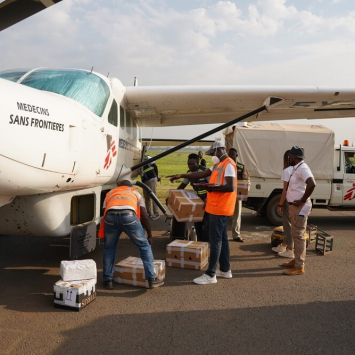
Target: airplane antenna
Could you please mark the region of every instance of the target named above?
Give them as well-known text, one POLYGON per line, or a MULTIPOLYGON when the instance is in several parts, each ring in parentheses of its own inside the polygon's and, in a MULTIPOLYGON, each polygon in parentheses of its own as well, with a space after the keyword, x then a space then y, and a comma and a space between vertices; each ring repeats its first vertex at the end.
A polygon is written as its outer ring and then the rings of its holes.
POLYGON ((110 72, 108 72, 107 77, 109 77, 110 72))
POLYGON ((92 74, 93 68, 92 66, 90 74, 92 74))
POLYGON ((138 81, 137 77, 134 77, 134 86, 138 86, 138 81))

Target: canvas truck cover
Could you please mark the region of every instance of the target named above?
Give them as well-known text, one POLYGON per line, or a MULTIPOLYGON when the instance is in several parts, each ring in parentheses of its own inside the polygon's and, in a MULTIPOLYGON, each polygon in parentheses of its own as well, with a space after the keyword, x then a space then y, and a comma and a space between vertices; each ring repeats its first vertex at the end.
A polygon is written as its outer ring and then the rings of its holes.
POLYGON ((269 178, 275 178, 280 179, 283 168, 283 156, 286 150, 290 150, 292 146, 299 146, 304 148, 305 154, 305 161, 311 169, 315 179, 332 179, 333 175, 334 143, 334 132, 324 126, 318 125, 303 125, 287 124, 265 123, 248 123, 248 125, 241 127, 235 126, 233 145, 238 150, 238 161, 244 164, 252 177, 269 178))

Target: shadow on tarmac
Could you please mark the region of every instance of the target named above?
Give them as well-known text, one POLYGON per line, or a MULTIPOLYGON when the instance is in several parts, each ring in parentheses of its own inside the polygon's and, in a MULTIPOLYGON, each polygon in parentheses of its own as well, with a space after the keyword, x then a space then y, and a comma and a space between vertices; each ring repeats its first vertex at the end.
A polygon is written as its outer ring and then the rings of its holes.
POLYGON ((128 314, 107 316, 96 320, 86 325, 69 331, 62 332, 66 340, 52 355, 73 354, 192 354, 326 354, 353 354, 355 347, 354 327, 355 311, 354 302, 347 301, 343 302, 318 302, 295 305, 200 311, 128 314), (341 318, 341 322, 334 321, 341 318))

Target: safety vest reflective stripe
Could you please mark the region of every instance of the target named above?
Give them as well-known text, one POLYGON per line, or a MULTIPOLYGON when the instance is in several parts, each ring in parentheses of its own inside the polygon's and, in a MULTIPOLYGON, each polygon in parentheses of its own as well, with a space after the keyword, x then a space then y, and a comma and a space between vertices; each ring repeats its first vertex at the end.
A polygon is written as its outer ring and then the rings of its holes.
POLYGON ((223 166, 221 167, 217 167, 216 164, 213 168, 213 170, 217 171, 217 175, 215 183, 217 185, 222 185, 223 183, 224 174, 224 170, 223 166))
POLYGON ((131 187, 122 186, 110 191, 106 196, 105 203, 106 201, 106 205, 103 218, 102 219, 99 231, 98 237, 103 239, 105 235, 104 224, 107 212, 110 208, 118 206, 129 206, 133 208, 139 220, 140 220, 140 208, 138 205, 138 198, 134 191, 135 189, 131 187))
MULTIPOLYGON (((237 193, 236 194, 237 182, 237 178, 234 179, 234 192, 208 192, 207 197, 206 211, 211 214, 218 215, 231 216, 234 212, 237 193)), ((233 165, 236 174, 236 166, 233 160, 229 158, 225 158, 218 166, 214 166, 209 182, 218 185, 223 185, 225 169, 229 163, 233 165)))
POLYGON ((236 164, 237 170, 237 175, 238 179, 242 180, 243 179, 244 165, 240 163, 237 162, 236 164))
POLYGON ((129 200, 133 202, 134 203, 138 202, 137 201, 130 197, 126 196, 122 197, 115 197, 109 198, 111 199, 107 202, 108 203, 106 204, 111 203, 116 200, 129 200))
POLYGON ((149 171, 154 169, 154 167, 150 167, 142 171, 143 174, 148 172, 149 171))
POLYGON ((206 194, 207 192, 207 190, 197 190, 197 194, 206 194))

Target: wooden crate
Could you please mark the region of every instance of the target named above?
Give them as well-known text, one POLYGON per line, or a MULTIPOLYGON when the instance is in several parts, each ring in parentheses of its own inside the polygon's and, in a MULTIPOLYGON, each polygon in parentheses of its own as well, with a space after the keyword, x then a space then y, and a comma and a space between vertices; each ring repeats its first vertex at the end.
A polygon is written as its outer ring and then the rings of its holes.
POLYGON ((317 234, 318 228, 317 226, 313 225, 307 225, 306 230, 307 234, 308 232, 309 240, 308 245, 316 241, 317 234))
POLYGON ((333 248, 333 236, 330 235, 318 228, 317 231, 316 240, 315 249, 324 255, 327 253, 331 252, 333 248))

